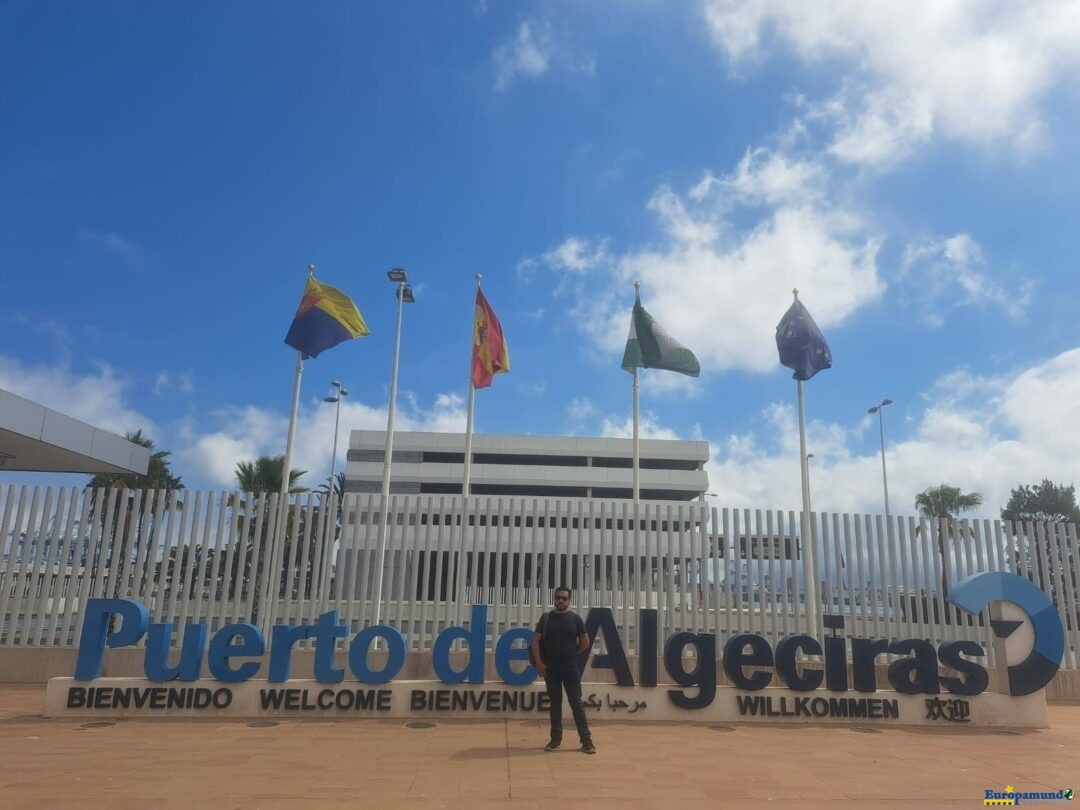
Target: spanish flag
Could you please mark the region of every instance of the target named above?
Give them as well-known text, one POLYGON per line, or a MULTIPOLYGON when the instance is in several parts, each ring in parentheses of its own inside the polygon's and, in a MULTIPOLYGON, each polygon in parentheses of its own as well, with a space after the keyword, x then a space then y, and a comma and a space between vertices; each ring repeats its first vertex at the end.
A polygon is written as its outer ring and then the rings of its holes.
POLYGON ((319 282, 309 275, 304 293, 290 329, 284 342, 302 353, 306 359, 317 357, 319 353, 349 339, 362 337, 369 334, 368 328, 352 299, 334 287, 319 282))
POLYGON ((474 337, 471 380, 475 389, 490 387, 495 374, 508 372, 510 367, 508 347, 499 321, 483 293, 478 288, 475 308, 474 337))

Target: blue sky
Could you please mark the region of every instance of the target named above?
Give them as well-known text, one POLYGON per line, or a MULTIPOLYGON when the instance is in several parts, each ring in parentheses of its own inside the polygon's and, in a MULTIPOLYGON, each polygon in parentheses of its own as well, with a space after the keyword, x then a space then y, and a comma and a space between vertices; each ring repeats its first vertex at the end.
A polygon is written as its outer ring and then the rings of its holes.
POLYGON ((823 509, 881 511, 879 436, 865 410, 885 397, 893 511, 910 511, 914 493, 940 480, 983 493, 992 516, 1021 481, 1074 481, 1080 452, 1080 285, 1073 271, 1077 249, 1080 14, 1077 3, 731 3, 714 0, 673 4, 641 2, 134 4, 6 3, 0 9, 3 124, 0 128, 1 386, 117 432, 141 427, 169 450, 188 487, 227 487, 237 460, 283 451, 294 356, 282 342, 302 290, 306 265, 355 298, 373 334, 330 351, 306 365, 297 458, 313 487, 328 468, 334 414, 320 402, 334 377, 351 389, 342 427, 385 427, 395 309, 386 268, 407 267, 419 300, 406 310, 398 423, 402 429, 463 430, 475 272, 505 326, 513 371, 476 397, 479 432, 628 435, 631 377, 619 368, 636 279, 651 313, 702 361, 701 379, 646 371, 641 382, 646 435, 708 439, 711 487, 724 505, 798 508, 798 456, 794 381, 777 362, 772 333, 796 286, 830 342, 835 366, 807 384, 814 505, 823 509))

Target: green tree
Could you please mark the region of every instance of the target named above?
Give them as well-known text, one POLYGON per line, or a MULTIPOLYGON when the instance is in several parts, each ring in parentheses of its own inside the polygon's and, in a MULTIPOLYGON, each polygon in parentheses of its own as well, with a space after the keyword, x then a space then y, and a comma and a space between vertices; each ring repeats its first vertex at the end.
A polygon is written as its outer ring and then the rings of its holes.
POLYGON ((1033 485, 1020 485, 1012 490, 1007 504, 1001 513, 1002 519, 1008 521, 1080 523, 1080 506, 1077 505, 1074 485, 1055 484, 1045 477, 1041 483, 1033 485))
MULTIPOLYGON (((257 493, 264 492, 268 493, 281 492, 284 464, 284 454, 275 456, 262 455, 251 461, 244 460, 238 463, 235 472, 236 484, 241 491, 257 493)), ((307 492, 307 487, 298 486, 295 482, 307 472, 293 468, 289 475, 289 493, 307 492)))
POLYGON ((961 513, 973 510, 982 504, 982 495, 976 492, 966 492, 943 481, 940 485, 928 488, 915 496, 915 507, 922 516, 928 519, 938 521, 937 544, 942 563, 941 593, 944 601, 949 593, 948 578, 948 556, 945 550, 945 539, 960 535, 953 522, 959 519, 961 513))
MULTIPOLYGON (((334 478, 334 488, 333 493, 336 500, 336 513, 333 519, 332 531, 329 526, 324 530, 327 535, 333 534, 326 537, 324 550, 325 558, 321 563, 324 571, 329 567, 332 572, 332 552, 334 545, 341 535, 344 498, 346 493, 345 484, 346 477, 344 471, 338 471, 334 478)), ((321 504, 326 504, 329 496, 329 482, 322 484, 319 488, 319 493, 323 496, 321 504)))
POLYGON ((102 488, 141 489, 160 489, 168 491, 185 489, 181 477, 173 475, 170 464, 171 451, 162 450, 154 451, 154 441, 142 433, 140 429, 132 433, 126 433, 125 437, 128 441, 151 450, 151 454, 146 474, 142 475, 131 472, 117 473, 99 473, 91 477, 87 486, 92 489, 102 488))
MULTIPOLYGON (((248 504, 244 498, 238 498, 238 507, 243 513, 250 510, 248 536, 240 541, 248 543, 245 570, 239 571, 239 554, 234 554, 231 574, 234 591, 245 582, 252 593, 252 622, 258 617, 264 595, 258 592, 265 567, 269 562, 273 537, 269 530, 274 521, 270 511, 270 495, 280 492, 284 467, 284 454, 274 456, 262 455, 253 460, 243 460, 238 463, 235 472, 236 484, 241 491, 253 493, 255 502, 248 504), (262 511, 262 530, 258 539, 259 559, 253 560, 256 537, 257 516, 262 511)), ((285 576, 288 566, 299 562, 290 563, 303 546, 292 547, 293 510, 289 510, 284 529, 283 569, 270 579, 271 583, 285 576)), ((307 472, 293 468, 289 475, 289 494, 308 492, 307 488, 296 483, 307 472)), ((298 528, 301 538, 307 538, 311 531, 305 524, 301 509, 301 524, 298 528)))
MULTIPOLYGON (((1057 605, 1067 601, 1069 588, 1061 589, 1066 577, 1070 577, 1073 595, 1080 595, 1080 589, 1075 568, 1070 562, 1074 553, 1073 539, 1061 524, 1080 524, 1080 507, 1077 503, 1074 485, 1056 484, 1044 478, 1040 484, 1019 485, 1012 490, 1007 504, 1001 512, 1002 521, 1012 522, 1016 538, 1025 538, 1027 542, 1017 544, 1016 561, 1019 570, 1028 565, 1035 573, 1035 577, 1057 605), (1042 581, 1044 565, 1052 575, 1049 581, 1042 581), (1035 529, 1035 524, 1046 524, 1041 533, 1043 543, 1039 543, 1040 531, 1035 529), (1055 534, 1061 541, 1060 551, 1055 540, 1055 534)), ((1065 607, 1070 630, 1080 618, 1080 603, 1065 607)))
MULTIPOLYGON (((173 474, 170 465, 171 451, 155 449, 154 441, 140 430, 124 434, 127 440, 151 451, 147 472, 141 475, 133 472, 113 473, 99 473, 91 477, 86 486, 90 489, 107 489, 106 498, 111 498, 118 489, 131 492, 123 503, 118 502, 111 527, 106 527, 113 537, 112 552, 105 561, 96 555, 92 562, 96 566, 104 562, 113 571, 112 575, 114 595, 126 596, 126 576, 121 577, 129 554, 137 552, 138 539, 153 531, 153 491, 164 490, 162 497, 169 498, 169 493, 184 490, 182 478, 173 474), (134 529, 135 546, 129 549, 129 539, 134 529), (144 490, 139 498, 133 492, 137 490, 144 490)), ((102 516, 91 513, 91 520, 102 516)), ((120 499, 124 495, 114 495, 120 499)))

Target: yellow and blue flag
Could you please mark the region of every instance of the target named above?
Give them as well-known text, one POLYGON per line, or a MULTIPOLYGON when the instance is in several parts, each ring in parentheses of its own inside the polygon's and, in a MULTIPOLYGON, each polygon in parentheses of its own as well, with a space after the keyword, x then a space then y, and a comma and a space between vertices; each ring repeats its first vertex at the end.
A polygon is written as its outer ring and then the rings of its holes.
POLYGON ((347 340, 368 335, 369 330, 353 300, 336 288, 319 282, 309 275, 304 294, 284 343, 302 353, 305 358, 315 358, 320 353, 347 340))

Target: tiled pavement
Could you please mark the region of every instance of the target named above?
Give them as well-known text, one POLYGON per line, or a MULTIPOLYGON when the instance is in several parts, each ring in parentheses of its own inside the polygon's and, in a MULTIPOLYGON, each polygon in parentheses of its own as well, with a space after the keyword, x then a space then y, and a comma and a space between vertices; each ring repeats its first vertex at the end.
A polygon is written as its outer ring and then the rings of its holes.
POLYGON ((245 721, 131 720, 89 729, 82 720, 42 720, 43 686, 0 685, 0 808, 303 808, 307 807, 424 808, 432 807, 553 809, 771 807, 777 806, 870 808, 931 807, 982 807, 983 790, 1013 785, 1025 791, 1080 787, 1080 704, 1051 705, 1051 729, 1013 734, 955 727, 925 730, 889 728, 872 735, 844 727, 736 725, 731 732, 712 731, 703 725, 594 724, 599 755, 582 755, 568 733, 563 751, 548 754, 540 749, 546 741, 545 725, 536 721, 440 722, 434 729, 409 729, 400 721, 284 721, 273 727, 252 728, 245 721))

